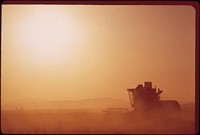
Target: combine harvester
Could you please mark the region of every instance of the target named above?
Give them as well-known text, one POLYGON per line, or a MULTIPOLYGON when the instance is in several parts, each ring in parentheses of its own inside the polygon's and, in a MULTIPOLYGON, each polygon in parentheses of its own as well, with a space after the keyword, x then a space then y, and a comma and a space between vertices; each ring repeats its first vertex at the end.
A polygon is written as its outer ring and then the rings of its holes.
POLYGON ((139 84, 136 88, 132 89, 127 89, 130 101, 131 107, 133 108, 130 112, 128 109, 124 108, 109 108, 103 111, 104 115, 113 117, 116 116, 127 116, 127 118, 132 118, 136 119, 141 120, 141 118, 150 119, 164 119, 169 118, 178 119, 179 115, 179 113, 181 110, 179 103, 175 100, 160 100, 160 95, 162 92, 162 90, 154 88, 152 88, 152 82, 144 82, 144 86, 141 84, 139 84))
POLYGON ((142 116, 140 117, 149 118, 173 118, 177 119, 178 117, 178 115, 181 110, 179 103, 175 100, 160 100, 160 95, 162 92, 163 91, 158 88, 158 91, 156 88, 152 88, 152 82, 144 82, 144 86, 141 84, 140 84, 134 89, 127 89, 129 96, 130 102, 133 109, 130 113, 132 116, 136 118, 142 116))

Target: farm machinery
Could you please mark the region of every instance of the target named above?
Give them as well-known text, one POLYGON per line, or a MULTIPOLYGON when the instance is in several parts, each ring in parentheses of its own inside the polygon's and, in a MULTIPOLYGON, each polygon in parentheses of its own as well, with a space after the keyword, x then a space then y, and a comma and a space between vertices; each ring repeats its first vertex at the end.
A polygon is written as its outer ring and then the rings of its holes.
POLYGON ((163 91, 158 88, 152 88, 152 82, 144 82, 144 86, 141 84, 137 84, 139 85, 135 88, 127 89, 129 97, 132 110, 130 112, 128 109, 122 108, 109 108, 103 111, 103 112, 105 115, 106 116, 128 116, 128 118, 135 118, 139 120, 142 118, 140 117, 147 119, 152 119, 173 118, 177 119, 180 111, 181 111, 180 105, 179 105, 178 101, 174 100, 160 100, 160 95, 163 91))
POLYGON ((133 109, 130 113, 137 117, 138 116, 146 117, 144 116, 146 116, 150 118, 153 116, 153 118, 164 117, 177 117, 177 116, 181 110, 179 103, 175 100, 160 100, 160 95, 163 91, 158 88, 158 91, 156 88, 152 88, 152 82, 144 82, 144 86, 141 84, 140 84, 135 88, 127 89, 130 101, 131 106, 133 109))

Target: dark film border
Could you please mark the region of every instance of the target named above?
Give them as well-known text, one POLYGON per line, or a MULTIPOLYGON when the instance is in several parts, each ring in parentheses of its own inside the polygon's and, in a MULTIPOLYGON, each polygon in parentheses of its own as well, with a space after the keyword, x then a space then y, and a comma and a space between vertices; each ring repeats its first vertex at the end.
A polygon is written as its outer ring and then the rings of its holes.
MULTIPOLYGON (((80 0, 76 1, 60 0, 56 1, 56 0, 32 0, 5 0, 2 2, 1 9, 1 14, 2 12, 2 5, 6 5, 13 4, 17 5, 21 4, 26 5, 32 4, 59 5, 164 5, 162 6, 169 5, 174 5, 176 6, 181 5, 185 5, 192 6, 195 10, 195 22, 196 20, 195 26, 196 30, 195 31, 195 133, 199 134, 199 3, 196 1, 88 1, 80 0)), ((1 47, 0 49, 0 58, 1 56, 1 47)), ((1 62, 0 64, 0 69, 1 71, 1 62)), ((0 18, 0 22, 1 20, 3 18, 0 18)), ((1 80, 0 82, 0 87, 1 85, 1 80)), ((1 72, 0 71, 0 76, 1 76, 1 72)), ((1 38, 2 36, 0 32, 1 38)), ((1 100, 1 96, 0 98, 1 100)))

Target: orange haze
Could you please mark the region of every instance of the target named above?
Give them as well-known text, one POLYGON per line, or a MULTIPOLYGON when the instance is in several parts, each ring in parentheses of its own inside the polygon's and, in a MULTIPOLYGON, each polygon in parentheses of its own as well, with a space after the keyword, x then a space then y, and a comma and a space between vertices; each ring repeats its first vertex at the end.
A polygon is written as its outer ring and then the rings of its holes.
POLYGON ((1 104, 4 105, 12 101, 30 98, 50 100, 77 100, 89 98, 97 98, 106 97, 115 98, 128 101, 127 88, 134 88, 140 83, 147 81, 152 81, 153 85, 158 87, 164 91, 161 95, 161 99, 174 99, 183 102, 194 102, 195 98, 195 11, 193 7, 189 6, 156 6, 106 5, 94 5, 96 6, 81 5, 2 5, 2 16, 1 69, 2 74, 1 79, 2 84, 1 89, 1 104))

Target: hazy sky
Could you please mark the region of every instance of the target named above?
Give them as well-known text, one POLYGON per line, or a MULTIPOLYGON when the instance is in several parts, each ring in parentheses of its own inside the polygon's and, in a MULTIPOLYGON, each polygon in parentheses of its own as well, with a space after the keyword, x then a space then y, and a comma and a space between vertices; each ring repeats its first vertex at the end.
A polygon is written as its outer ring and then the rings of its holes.
POLYGON ((2 5, 2 39, 1 48, 2 54, 1 58, 2 70, 1 82, 2 80, 1 93, 1 99, 3 104, 12 100, 16 100, 26 98, 35 98, 51 100, 72 100, 88 98, 109 97, 129 101, 126 88, 134 88, 140 83, 144 84, 144 81, 152 81, 153 85, 162 89, 161 99, 175 99, 179 101, 189 102, 194 101, 195 89, 195 11, 193 7, 189 6, 155 6, 129 5, 125 6, 119 5, 96 5, 94 6, 80 5, 11 5, 2 5))

